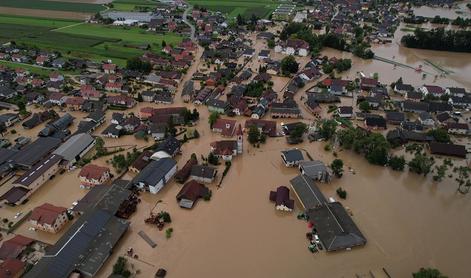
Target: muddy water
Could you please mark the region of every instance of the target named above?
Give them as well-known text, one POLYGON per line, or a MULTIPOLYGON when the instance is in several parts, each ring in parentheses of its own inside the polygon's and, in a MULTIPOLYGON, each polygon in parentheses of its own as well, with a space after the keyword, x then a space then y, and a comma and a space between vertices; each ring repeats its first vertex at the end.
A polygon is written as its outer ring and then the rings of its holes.
POLYGON ((414 86, 420 86, 424 84, 434 84, 445 87, 450 86, 455 86, 471 88, 471 58, 469 53, 458 53, 416 49, 407 48, 400 45, 400 39, 405 33, 400 30, 400 26, 395 34, 394 42, 386 45, 375 45, 371 48, 377 56, 399 63, 408 65, 413 68, 409 68, 398 66, 395 67, 391 64, 377 60, 364 60, 354 56, 350 53, 337 51, 333 49, 327 48, 322 51, 322 55, 332 56, 352 59, 352 68, 341 75, 347 78, 352 79, 358 77, 358 72, 363 72, 366 76, 373 75, 376 71, 379 75, 379 79, 382 83, 389 84, 396 81, 402 76, 404 83, 408 83, 414 86), (430 62, 452 73, 440 78, 440 71, 431 65, 430 62), (417 72, 415 69, 422 67, 423 72, 417 72), (423 73, 427 76, 423 79, 423 73))
POLYGON ((429 17, 433 17, 437 16, 453 19, 457 18, 458 16, 463 18, 464 17, 469 18, 471 15, 470 9, 467 8, 466 5, 470 1, 463 1, 457 3, 456 7, 451 8, 447 8, 435 7, 424 6, 413 8, 414 14, 418 16, 429 17))

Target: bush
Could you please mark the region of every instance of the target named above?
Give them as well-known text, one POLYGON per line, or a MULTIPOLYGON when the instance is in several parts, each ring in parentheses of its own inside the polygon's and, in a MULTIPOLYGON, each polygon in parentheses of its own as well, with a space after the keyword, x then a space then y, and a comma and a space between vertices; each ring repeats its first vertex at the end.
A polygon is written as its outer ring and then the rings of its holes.
POLYGON ((389 161, 388 163, 391 168, 392 169, 396 171, 403 171, 405 167, 406 162, 404 157, 402 156, 392 156, 389 161))
POLYGON ((347 192, 343 189, 340 187, 336 190, 337 195, 342 199, 346 199, 347 195, 347 192))
POLYGON ((169 228, 165 230, 166 237, 167 239, 171 238, 173 232, 173 228, 169 228))

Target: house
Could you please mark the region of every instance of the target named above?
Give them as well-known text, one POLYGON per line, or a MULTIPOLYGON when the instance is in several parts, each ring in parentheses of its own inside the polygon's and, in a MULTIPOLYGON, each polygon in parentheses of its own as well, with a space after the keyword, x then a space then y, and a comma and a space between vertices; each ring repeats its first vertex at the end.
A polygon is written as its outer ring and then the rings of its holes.
POLYGON ((62 75, 58 72, 53 72, 49 74, 49 80, 52 82, 62 82, 64 80, 64 76, 62 75))
POLYGON ((404 112, 412 112, 416 113, 427 112, 429 109, 429 104, 425 102, 418 102, 407 100, 403 102, 402 103, 402 108, 404 112))
POLYGON ((194 165, 198 165, 196 164, 198 163, 196 157, 191 157, 180 170, 179 169, 175 175, 175 180, 179 183, 184 183, 189 177, 191 173, 191 171, 194 165))
POLYGON ((353 107, 349 106, 340 106, 339 108, 338 106, 337 112, 339 116, 339 117, 344 118, 351 119, 353 116, 353 107))
POLYGON ((302 71, 298 74, 299 77, 306 81, 311 81, 320 77, 321 75, 320 71, 318 69, 314 68, 309 68, 311 69, 306 69, 302 71))
POLYGON ((377 87, 379 83, 378 82, 377 80, 373 78, 369 78, 363 77, 360 81, 360 88, 363 90, 369 91, 370 90, 377 87))
POLYGON ((419 88, 419 91, 423 93, 424 96, 431 95, 435 97, 439 97, 445 94, 445 90, 442 87, 434 85, 423 85, 423 86, 419 88))
POLYGON ((244 51, 242 54, 243 57, 248 58, 252 58, 255 53, 255 50, 250 48, 249 48, 245 50, 244 51))
POLYGON ((83 157, 94 147, 96 142, 94 137, 89 134, 85 133, 79 133, 72 136, 68 139, 52 153, 62 157, 61 166, 65 169, 69 168, 83 157))
POLYGON ((189 209, 193 207, 196 203, 199 198, 205 198, 210 194, 210 190, 207 187, 200 183, 194 180, 185 183, 185 184, 176 196, 176 198, 179 203, 180 207, 189 209))
POLYGON ((15 97, 17 94, 17 92, 8 86, 4 85, 0 85, 0 99, 9 99, 15 97))
POLYGON ((142 93, 141 92, 142 100, 145 102, 153 102, 157 93, 153 91, 146 91, 142 93))
POLYGON ((427 127, 433 127, 435 124, 435 122, 430 114, 431 113, 425 112, 421 112, 418 119, 420 123, 427 127))
POLYGON ((452 122, 448 122, 445 124, 446 130, 447 128, 448 133, 452 134, 463 135, 467 135, 469 132, 469 127, 467 123, 460 123, 452 122))
POLYGON ((13 238, 3 241, 2 245, 0 248, 0 260, 4 261, 8 259, 18 259, 24 251, 34 243, 34 240, 30 238, 20 235, 15 235, 13 238))
POLYGON ((313 114, 315 118, 319 118, 321 117, 322 109, 318 102, 308 95, 308 97, 306 101, 304 103, 305 107, 313 114))
POLYGON ((271 112, 272 118, 301 118, 302 116, 301 111, 295 101, 291 99, 286 99, 286 100, 280 103, 276 102, 272 103, 271 106, 271 112))
POLYGON ((296 55, 304 57, 308 55, 310 49, 309 45, 310 44, 305 41, 301 39, 288 39, 284 45, 283 46, 279 45, 278 44, 275 48, 275 52, 281 52, 286 55, 296 55))
POLYGON ((329 85, 328 85, 329 93, 336 96, 343 96, 348 95, 348 92, 347 87, 350 82, 349 80, 336 79, 328 79, 323 81, 323 83, 327 82, 329 85), (329 84, 329 80, 330 80, 330 84, 329 84))
POLYGON ((298 166, 301 161, 304 161, 304 157, 301 150, 297 149, 289 149, 291 150, 281 151, 281 156, 284 163, 286 167, 293 167, 298 166))
POLYGON ((70 134, 70 133, 67 128, 72 124, 75 118, 71 115, 72 114, 67 113, 63 115, 63 116, 51 123, 46 124, 45 128, 42 129, 38 134, 38 136, 45 137, 65 137, 67 136, 61 136, 65 134, 65 135, 70 134))
POLYGON ((182 96, 183 101, 186 103, 190 102, 193 98, 194 92, 194 81, 190 80, 189 80, 184 83, 181 96, 182 96))
POLYGON ((452 96, 449 98, 448 103, 452 106, 458 109, 470 109, 471 107, 471 97, 468 95, 466 95, 462 97, 456 96, 452 96))
POLYGON ((228 107, 228 103, 224 101, 214 98, 207 100, 206 104, 210 112, 215 112, 223 115, 228 107))
POLYGON ((236 129, 236 123, 238 123, 234 120, 218 118, 212 127, 212 131, 220 134, 225 137, 233 137, 236 129))
POLYGON ((69 109, 69 110, 74 111, 80 111, 82 108, 83 103, 84 105, 85 100, 81 97, 68 97, 65 101, 65 103, 69 109))
POLYGON ((55 206, 48 203, 44 203, 44 204, 33 209, 32 213, 29 218, 31 225, 36 229, 43 231, 52 233, 56 233, 61 230, 64 225, 69 221, 67 214, 67 208, 55 206))
POLYGON ((278 210, 291 212, 294 208, 294 200, 290 199, 289 196, 289 189, 285 186, 279 186, 276 191, 270 191, 270 195, 269 196, 270 201, 275 202, 275 209, 278 210))
POLYGON ((114 74, 116 71, 116 66, 115 64, 107 63, 105 64, 102 65, 102 66, 104 73, 109 74, 114 74))
POLYGON ((50 94, 48 100, 49 102, 55 105, 62 106, 67 98, 64 94, 56 92, 50 94))
POLYGON ((278 134, 276 127, 276 121, 263 120, 257 119, 247 119, 244 125, 244 130, 248 130, 251 126, 256 126, 259 130, 261 132, 269 136, 270 137, 276 137, 278 134))
POLYGON ((66 61, 64 59, 60 58, 53 60, 51 64, 52 66, 52 67, 61 69, 65 67, 66 63, 66 61))
POLYGON ((446 87, 445 94, 446 94, 450 96, 458 97, 461 98, 467 95, 467 93, 465 89, 464 88, 454 87, 448 87, 447 89, 446 87))
POLYGON ((261 50, 260 51, 258 55, 258 59, 261 60, 269 59, 270 57, 270 51, 268 50, 263 49, 261 50))
POLYGON ((416 121, 417 122, 408 121, 404 121, 400 123, 400 127, 405 130, 411 131, 415 131, 420 132, 424 131, 425 127, 421 123, 416 121))
POLYGON ((405 121, 405 114, 401 112, 389 111, 390 112, 386 112, 386 118, 387 122, 391 124, 398 125, 405 121))
POLYGON ((92 164, 88 164, 83 167, 82 168, 78 176, 81 184, 82 189, 83 188, 90 188, 100 184, 104 184, 108 182, 111 178, 111 172, 109 168, 107 167, 103 167, 96 165, 92 164))
POLYGON ((394 92, 405 96, 406 94, 411 92, 414 91, 414 87, 411 85, 410 84, 396 83, 394 87, 394 92))
POLYGON ((152 123, 150 124, 149 125, 149 131, 152 137, 155 141, 158 141, 164 139, 167 132, 167 127, 169 126, 165 123, 152 123))
POLYGON ((351 248, 358 246, 363 246, 368 242, 354 222, 347 211, 340 202, 332 202, 330 203, 324 202, 318 206, 311 208, 307 211, 307 214, 309 221, 317 231, 319 239, 328 252, 343 250, 351 250, 351 248))
POLYGON ((1 263, 0 264, 0 278, 18 278, 22 277, 26 267, 26 262, 24 262, 18 259, 7 259, 1 263))
POLYGON ((141 122, 139 118, 135 116, 130 116, 126 118, 122 124, 123 129, 128 133, 134 133, 136 130, 141 124, 141 122))
POLYGON ((449 112, 453 111, 453 108, 451 104, 444 102, 435 101, 431 101, 430 103, 429 101, 429 108, 428 112, 434 113, 445 112, 449 112))
POLYGON ((372 129, 385 129, 387 128, 387 124, 385 119, 382 116, 378 115, 370 114, 366 116, 365 119, 364 123, 367 128, 372 129))
POLYGON ((299 162, 299 169, 302 175, 306 176, 311 179, 317 181, 326 182, 330 182, 332 176, 330 171, 326 165, 321 161, 315 160, 311 161, 303 161, 299 162))
POLYGON ((210 166, 198 165, 193 165, 191 170, 190 177, 192 179, 198 182, 202 183, 206 183, 208 184, 213 182, 216 176, 217 172, 216 168, 210 166))
POLYGON ((429 147, 431 154, 443 155, 448 156, 452 156, 462 158, 466 158, 467 151, 464 145, 450 144, 446 143, 434 142, 429 142, 429 147))
POLYGON ((153 160, 143 169, 140 172, 132 181, 134 185, 138 188, 151 193, 154 194, 158 193, 170 180, 176 172, 177 168, 176 161, 170 158, 162 158, 158 160, 153 160))
POLYGON ((133 172, 138 173, 148 165, 151 161, 151 157, 154 152, 149 150, 145 150, 147 151, 143 151, 138 157, 131 165, 129 168, 129 170, 133 172))
POLYGON ((19 121, 19 119, 18 114, 14 113, 6 113, 0 115, 0 125, 2 125, 6 127, 10 127, 14 125, 15 123, 19 121))
POLYGON ((322 204, 327 202, 327 200, 318 187, 314 180, 309 177, 305 175, 301 174, 290 180, 291 186, 295 194, 303 208, 303 211, 316 207, 322 204))
POLYGON ((101 99, 102 95, 102 93, 95 89, 92 85, 88 84, 84 85, 81 85, 80 89, 80 93, 82 97, 86 100, 93 100, 97 101, 101 99))
POLYGON ((107 99, 107 103, 112 106, 127 108, 131 108, 135 106, 137 102, 132 98, 128 96, 120 95, 117 95, 113 96, 108 96, 107 99))
POLYGON ((118 138, 124 133, 123 128, 119 125, 115 124, 111 124, 103 130, 101 134, 104 136, 104 137, 117 139, 118 138))
POLYGON ((17 167, 27 170, 32 169, 33 166, 50 155, 51 152, 59 146, 62 142, 60 139, 51 137, 40 137, 33 142, 27 145, 18 151, 12 158, 12 160, 17 167))
POLYGON ((409 101, 414 101, 418 102, 422 100, 424 96, 422 92, 418 91, 409 91, 411 92, 406 92, 405 99, 409 101))
POLYGON ((155 152, 162 152, 166 153, 169 157, 173 157, 180 153, 181 144, 179 140, 172 136, 168 137, 164 140, 165 141, 160 142, 155 150, 155 152))

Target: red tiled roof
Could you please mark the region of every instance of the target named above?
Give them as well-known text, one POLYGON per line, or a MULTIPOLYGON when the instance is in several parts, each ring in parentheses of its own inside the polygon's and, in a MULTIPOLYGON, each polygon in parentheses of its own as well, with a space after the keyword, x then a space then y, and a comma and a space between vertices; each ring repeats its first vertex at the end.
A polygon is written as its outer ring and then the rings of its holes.
POLYGON ((36 221, 40 224, 48 224, 52 225, 58 217, 58 216, 67 211, 67 209, 63 207, 54 206, 54 205, 48 203, 44 203, 44 204, 38 207, 34 208, 31 215, 29 219, 32 220, 36 221))
POLYGON ((0 278, 7 278, 18 277, 22 274, 25 267, 25 263, 17 259, 7 259, 7 260, 0 264, 0 278))
POLYGON ((99 180, 105 173, 110 171, 110 169, 106 167, 103 167, 92 164, 86 164, 81 170, 79 174, 79 177, 83 177, 87 179, 94 179, 99 180))
POLYGON ((3 260, 10 258, 17 258, 25 247, 29 245, 33 242, 33 239, 28 238, 21 235, 16 235, 16 236, 8 240, 3 242, 2 246, 0 248, 0 259, 3 260))
POLYGON ((217 119, 217 121, 213 124, 212 128, 217 130, 221 130, 221 135, 225 136, 229 136, 229 137, 234 135, 235 128, 236 122, 235 120, 225 119, 217 119))

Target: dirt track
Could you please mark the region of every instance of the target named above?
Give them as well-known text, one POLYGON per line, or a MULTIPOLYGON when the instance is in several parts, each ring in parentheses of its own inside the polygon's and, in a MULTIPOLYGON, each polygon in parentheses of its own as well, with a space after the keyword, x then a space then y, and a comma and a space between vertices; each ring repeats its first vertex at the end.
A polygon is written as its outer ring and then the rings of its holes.
MULTIPOLYGON (((83 20, 88 18, 91 14, 75 12, 59 11, 46 10, 32 9, 14 8, 6 7, 0 7, 0 14, 4 14, 24 16, 28 16, 48 18, 65 19, 76 19, 83 20)), ((80 0, 83 1, 88 1, 86 0, 80 0)), ((67 1, 73 1, 69 0, 67 1)))

